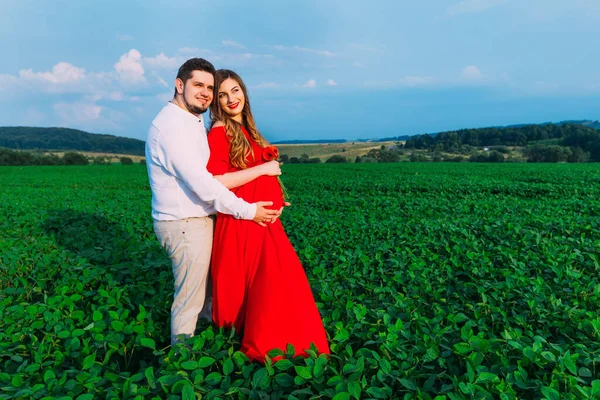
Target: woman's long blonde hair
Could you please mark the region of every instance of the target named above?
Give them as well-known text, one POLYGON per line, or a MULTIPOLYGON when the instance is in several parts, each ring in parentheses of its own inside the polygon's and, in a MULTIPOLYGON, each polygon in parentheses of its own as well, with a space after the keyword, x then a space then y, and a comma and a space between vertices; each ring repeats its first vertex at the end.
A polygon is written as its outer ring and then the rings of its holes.
POLYGON ((224 123, 227 134, 231 139, 230 144, 230 160, 232 165, 238 168, 244 169, 248 166, 246 160, 249 155, 256 156, 252 152, 252 147, 242 130, 242 126, 245 128, 253 140, 261 147, 268 147, 270 144, 260 133, 256 127, 255 121, 251 111, 250 102, 246 87, 240 76, 231 70, 221 69, 216 71, 215 76, 215 95, 210 108, 211 122, 211 127, 218 121, 224 123), (245 98, 244 107, 242 111, 242 124, 235 121, 227 114, 221 106, 218 99, 219 87, 228 78, 235 80, 239 85, 245 98))

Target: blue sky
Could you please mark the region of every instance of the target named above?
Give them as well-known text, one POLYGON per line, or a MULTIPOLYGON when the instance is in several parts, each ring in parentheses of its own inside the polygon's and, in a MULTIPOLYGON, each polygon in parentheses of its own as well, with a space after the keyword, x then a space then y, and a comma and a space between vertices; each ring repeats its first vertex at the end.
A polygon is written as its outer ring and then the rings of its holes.
POLYGON ((62 126, 144 139, 151 120, 172 95, 174 78, 179 65, 189 57, 206 57, 218 68, 229 68, 238 72, 247 83, 258 127, 271 140, 300 139, 376 138, 473 127, 579 119, 600 119, 600 53, 596 45, 600 34, 600 0, 430 0, 421 2, 394 0, 357 1, 353 0, 193 1, 40 1, 22 0, 3 5, 0 17, 0 54, 0 126, 62 126))

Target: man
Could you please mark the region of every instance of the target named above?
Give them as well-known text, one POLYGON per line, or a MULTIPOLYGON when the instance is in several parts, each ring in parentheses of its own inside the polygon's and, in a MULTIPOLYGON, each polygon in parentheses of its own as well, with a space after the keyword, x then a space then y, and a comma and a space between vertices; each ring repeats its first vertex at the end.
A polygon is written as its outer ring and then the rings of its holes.
MULTIPOLYGON (((172 263, 175 284, 174 300, 171 309, 171 342, 175 345, 178 335, 193 336, 199 314, 204 306, 211 253, 213 232, 213 220, 209 216, 217 212, 230 214, 239 219, 252 220, 262 225, 279 217, 281 211, 267 209, 273 202, 259 202, 250 204, 237 197, 207 172, 206 167, 209 157, 209 149, 202 115, 208 108, 213 98, 214 76, 215 69, 212 64, 202 58, 194 58, 185 62, 179 69, 175 83, 175 97, 158 114, 150 127, 146 144, 146 162, 152 194, 152 214, 156 236, 161 244, 167 251, 172 263)), ((271 162, 236 173, 240 175, 239 185, 263 175, 280 175, 279 163, 271 162)))

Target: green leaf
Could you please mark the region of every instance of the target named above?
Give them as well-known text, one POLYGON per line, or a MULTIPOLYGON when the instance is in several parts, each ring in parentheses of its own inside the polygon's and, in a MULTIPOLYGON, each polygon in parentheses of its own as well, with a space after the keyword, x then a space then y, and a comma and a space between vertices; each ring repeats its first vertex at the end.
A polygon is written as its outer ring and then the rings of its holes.
POLYGON ((334 387, 343 382, 345 380, 340 376, 336 375, 329 378, 327 382, 327 385, 331 387, 334 387))
POLYGON ((286 347, 286 351, 285 353, 288 358, 294 357, 295 355, 295 349, 293 345, 292 344, 288 344, 286 347))
POLYGON ((348 390, 351 395, 356 399, 360 399, 361 389, 361 387, 359 383, 355 381, 350 381, 352 382, 348 382, 348 390))
POLYGON ((276 357, 283 356, 285 355, 283 351, 280 349, 276 348, 271 350, 266 354, 272 359, 276 357))
POLYGON ((318 378, 322 376, 325 370, 325 368, 327 364, 327 360, 323 357, 320 357, 315 360, 315 364, 313 370, 313 374, 314 378, 318 378))
POLYGON ((93 321, 96 322, 101 321, 103 319, 103 315, 100 311, 96 310, 93 313, 93 321))
POLYGON ((139 322, 143 321, 143 320, 146 316, 146 311, 143 305, 140 304, 139 307, 140 311, 136 318, 137 321, 139 322))
POLYGON ((556 362, 556 358, 554 354, 548 351, 544 351, 541 353, 542 357, 551 362, 556 362))
POLYGON ((185 361, 180 364, 181 368, 185 369, 186 370, 194 370, 198 368, 198 362, 194 360, 187 360, 189 361, 185 361))
POLYGON ((473 350, 473 349, 469 344, 462 342, 454 345, 454 348, 456 352, 462 355, 463 355, 467 354, 473 350))
POLYGON ((560 400, 560 393, 556 390, 552 388, 548 387, 542 387, 541 390, 542 393, 547 399, 552 400, 560 400))
POLYGON ((86 333, 85 332, 83 329, 75 329, 72 333, 72 337, 77 337, 81 336, 86 333))
POLYGON ((77 400, 93 400, 94 398, 94 394, 86 393, 88 394, 83 394, 78 396, 76 399, 77 400))
POLYGON ((385 391, 377 387, 370 387, 365 391, 374 398, 380 399, 384 399, 389 398, 389 397, 385 391))
POLYGON ((282 373, 275 375, 274 379, 276 383, 280 386, 285 388, 287 387, 291 387, 294 383, 294 378, 290 375, 286 373, 282 373))
POLYGON ((17 388, 22 386, 23 382, 23 375, 19 374, 12 376, 11 382, 12 386, 17 387, 17 388))
POLYGON ((580 377, 589 378, 593 377, 592 376, 592 372, 589 369, 585 367, 582 367, 580 368, 578 373, 580 377))
POLYGON ((567 353, 563 356, 562 360, 564 364, 564 365, 573 375, 577 375, 577 368, 575 364, 572 360, 569 351, 567 351, 567 353))
POLYGON ((211 357, 201 357, 199 361, 198 362, 198 367, 203 369, 211 365, 215 362, 215 359, 211 357))
POLYGON ((476 382, 477 383, 496 382, 500 380, 498 376, 492 373, 488 372, 480 372, 478 375, 476 382))
POLYGON ((115 320, 114 319, 111 323, 111 326, 115 331, 120 332, 122 331, 125 325, 123 322, 115 320))
POLYGON ((48 383, 50 380, 55 379, 56 379, 56 376, 53 370, 47 370, 44 374, 44 375, 43 379, 45 383, 48 383))
POLYGON ((232 360, 230 359, 232 358, 228 358, 224 361, 223 366, 223 371, 224 375, 228 376, 229 375, 233 372, 234 368, 234 365, 232 360))
POLYGON ((82 367, 83 370, 86 370, 90 368, 94 365, 96 357, 96 352, 95 352, 84 358, 84 359, 82 367))
POLYGON ((140 342, 143 347, 146 347, 151 349, 156 350, 156 345, 154 340, 150 338, 142 338, 140 342))
POLYGON ((147 380, 148 384, 152 387, 154 387, 155 378, 154 371, 153 367, 147 367, 144 372, 144 374, 147 380))
POLYGON ((293 367, 294 365, 290 360, 286 359, 281 359, 275 363, 274 367, 280 371, 284 371, 289 369, 293 367))
POLYGON ((222 376, 220 373, 216 372, 212 372, 205 378, 205 382, 209 385, 215 386, 219 384, 221 382, 222 376))
POLYGON ((65 339, 69 337, 71 335, 69 331, 64 330, 60 332, 56 335, 61 339, 65 339))
POLYGON ((382 358, 379 363, 382 371, 385 374, 390 374, 390 373, 392 369, 391 365, 388 360, 382 358))
POLYGON ((341 393, 337 393, 333 398, 333 400, 350 400, 351 396, 351 394, 347 392, 339 392, 341 393))
POLYGON ((302 377, 303 379, 310 380, 312 377, 312 375, 309 368, 308 367, 296 366, 295 365, 295 370, 298 376, 302 377))
POLYGON ((196 398, 193 387, 187 380, 182 388, 182 399, 185 400, 195 400, 196 398))
POLYGON ((258 369, 254 374, 252 380, 252 387, 262 389, 264 390, 268 385, 269 383, 269 379, 268 374, 266 368, 262 368, 258 369))
POLYGON ((399 380, 402 385, 406 388, 413 391, 417 391, 417 388, 415 384, 411 381, 407 379, 403 378, 399 380))

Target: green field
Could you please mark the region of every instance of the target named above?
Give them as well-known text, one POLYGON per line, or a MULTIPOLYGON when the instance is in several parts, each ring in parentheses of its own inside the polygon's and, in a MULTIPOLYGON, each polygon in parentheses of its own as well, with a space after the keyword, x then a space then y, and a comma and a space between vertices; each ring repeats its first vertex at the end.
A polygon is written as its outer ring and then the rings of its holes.
POLYGON ((376 149, 380 149, 382 145, 389 147, 396 144, 396 142, 347 142, 343 143, 329 143, 307 144, 277 144, 281 155, 285 154, 290 157, 296 157, 300 158, 302 154, 306 154, 311 158, 320 158, 323 163, 330 157, 334 155, 339 155, 345 157, 352 163, 357 156, 364 156, 371 150, 376 149))
POLYGON ((248 362, 238 350, 238 337, 202 322, 197 336, 176 353, 168 344, 172 277, 169 260, 154 238, 150 216, 150 195, 144 166, 28 167, 1 167, 0 177, 0 398, 148 398, 357 399, 380 398, 429 399, 576 399, 600 397, 600 168, 593 164, 527 164, 398 163, 392 164, 285 165, 283 179, 293 202, 281 219, 306 269, 331 342, 332 356, 278 361, 264 365, 248 362))

